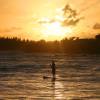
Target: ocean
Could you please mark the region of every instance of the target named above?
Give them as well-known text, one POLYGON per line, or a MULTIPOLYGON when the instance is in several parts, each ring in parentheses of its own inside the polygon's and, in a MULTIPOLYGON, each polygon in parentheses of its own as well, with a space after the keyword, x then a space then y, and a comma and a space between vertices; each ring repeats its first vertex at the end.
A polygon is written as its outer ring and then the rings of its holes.
POLYGON ((92 54, 94 55, 84 54, 63 54, 55 53, 57 54, 45 53, 28 53, 9 51, 0 51, 0 100, 100 100, 100 55, 92 54), (52 77, 51 72, 50 65, 52 60, 54 60, 56 64, 56 80, 52 82, 52 78, 43 79, 43 76, 47 76, 52 77))

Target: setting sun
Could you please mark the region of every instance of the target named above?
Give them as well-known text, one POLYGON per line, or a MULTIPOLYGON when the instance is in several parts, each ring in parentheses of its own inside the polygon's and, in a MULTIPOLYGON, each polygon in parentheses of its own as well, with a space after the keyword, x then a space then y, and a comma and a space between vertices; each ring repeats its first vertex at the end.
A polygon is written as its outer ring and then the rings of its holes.
POLYGON ((54 22, 50 23, 47 23, 43 24, 44 30, 43 28, 42 33, 44 37, 48 38, 49 41, 49 39, 52 40, 50 39, 52 36, 52 39, 56 39, 59 40, 69 35, 72 31, 73 30, 69 27, 63 27, 60 22, 54 22))

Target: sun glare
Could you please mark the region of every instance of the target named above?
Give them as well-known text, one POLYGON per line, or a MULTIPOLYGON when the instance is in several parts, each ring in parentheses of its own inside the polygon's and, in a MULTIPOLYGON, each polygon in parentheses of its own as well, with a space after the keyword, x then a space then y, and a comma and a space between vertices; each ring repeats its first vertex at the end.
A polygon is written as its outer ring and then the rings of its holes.
POLYGON ((59 40, 63 39, 63 38, 68 36, 68 34, 72 32, 72 29, 69 27, 63 27, 60 22, 54 22, 50 23, 46 23, 43 25, 44 29, 43 28, 42 34, 46 37, 51 38, 49 37, 53 37, 53 39, 54 39, 57 40, 55 39, 59 40))

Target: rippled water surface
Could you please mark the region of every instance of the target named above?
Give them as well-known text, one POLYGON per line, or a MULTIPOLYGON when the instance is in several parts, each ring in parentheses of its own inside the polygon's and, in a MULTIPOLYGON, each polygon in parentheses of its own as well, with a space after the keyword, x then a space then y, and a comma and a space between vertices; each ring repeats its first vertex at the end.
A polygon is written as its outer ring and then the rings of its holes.
POLYGON ((77 55, 57 54, 34 54, 28 53, 10 52, 0 52, 0 100, 100 100, 100 55, 82 55, 84 54, 77 55), (53 58, 56 62, 56 80, 52 82, 52 78, 44 79, 43 80, 43 76, 51 76, 50 63, 53 58))

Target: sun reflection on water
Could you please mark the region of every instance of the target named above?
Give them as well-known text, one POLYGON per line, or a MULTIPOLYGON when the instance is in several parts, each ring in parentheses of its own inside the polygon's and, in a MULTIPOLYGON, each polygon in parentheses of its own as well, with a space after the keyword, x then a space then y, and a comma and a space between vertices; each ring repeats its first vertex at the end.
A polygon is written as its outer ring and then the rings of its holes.
POLYGON ((64 87, 62 83, 58 81, 53 81, 52 84, 53 91, 53 95, 52 98, 53 96, 52 100, 64 100, 65 99, 63 93, 64 95, 63 91, 64 93, 63 89, 64 87))

